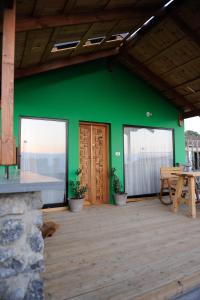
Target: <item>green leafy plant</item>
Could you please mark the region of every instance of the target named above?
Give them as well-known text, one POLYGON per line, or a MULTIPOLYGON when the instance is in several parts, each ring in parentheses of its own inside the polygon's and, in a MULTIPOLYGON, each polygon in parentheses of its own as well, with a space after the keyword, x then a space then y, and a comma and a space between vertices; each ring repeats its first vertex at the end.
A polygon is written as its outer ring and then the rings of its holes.
POLYGON ((76 176, 75 180, 70 181, 71 190, 73 195, 73 199, 80 199, 84 198, 85 194, 86 193, 88 189, 87 186, 82 186, 80 182, 79 177, 82 172, 82 170, 80 168, 75 171, 75 178, 76 176))
POLYGON ((116 174, 116 168, 111 168, 110 176, 112 179, 112 183, 113 189, 116 194, 123 194, 124 192, 123 187, 122 189, 122 184, 120 182, 119 178, 116 174))

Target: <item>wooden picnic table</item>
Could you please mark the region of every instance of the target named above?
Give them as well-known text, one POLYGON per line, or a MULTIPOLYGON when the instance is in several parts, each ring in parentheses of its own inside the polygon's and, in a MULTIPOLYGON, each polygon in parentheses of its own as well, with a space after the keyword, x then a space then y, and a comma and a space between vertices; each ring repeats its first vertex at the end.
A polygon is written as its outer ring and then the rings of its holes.
POLYGON ((189 208, 189 214, 192 218, 196 218, 196 198, 195 183, 195 179, 196 177, 200 177, 200 172, 176 172, 171 174, 179 177, 177 184, 175 195, 173 199, 173 212, 177 213, 176 212, 178 211, 179 205, 182 201, 183 202, 187 204, 189 208), (182 197, 182 194, 184 190, 184 184, 186 178, 188 182, 188 189, 189 195, 187 199, 182 197))

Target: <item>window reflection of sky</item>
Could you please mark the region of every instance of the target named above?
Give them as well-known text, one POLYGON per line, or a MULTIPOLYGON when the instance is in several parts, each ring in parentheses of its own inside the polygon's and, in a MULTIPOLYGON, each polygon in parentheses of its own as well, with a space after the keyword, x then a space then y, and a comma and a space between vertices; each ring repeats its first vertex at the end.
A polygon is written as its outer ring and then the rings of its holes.
POLYGON ((66 147, 66 139, 63 139, 66 133, 65 122, 55 121, 49 120, 29 119, 23 118, 21 125, 22 128, 21 133, 21 152, 42 153, 65 153, 66 147))
POLYGON ((21 121, 21 170, 25 171, 29 171, 40 174, 56 178, 63 180, 63 191, 50 190, 48 191, 42 191, 42 198, 43 204, 63 203, 64 199, 65 182, 66 172, 66 123, 62 121, 43 119, 38 119, 22 118, 21 121))

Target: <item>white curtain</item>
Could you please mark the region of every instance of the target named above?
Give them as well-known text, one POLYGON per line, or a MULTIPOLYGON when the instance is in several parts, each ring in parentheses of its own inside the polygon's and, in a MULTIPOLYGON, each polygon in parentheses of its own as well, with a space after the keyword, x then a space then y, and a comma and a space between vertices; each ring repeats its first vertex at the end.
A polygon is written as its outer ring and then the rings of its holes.
POLYGON ((160 166, 173 166, 173 147, 172 130, 156 129, 147 128, 129 127, 125 127, 124 131, 125 175, 125 189, 129 196, 142 195, 156 193, 158 193, 160 189, 160 166))
POLYGON ((43 204, 50 204, 63 203, 64 199, 66 175, 66 122, 62 121, 43 119, 38 119, 22 118, 21 121, 21 170, 25 171, 29 171, 40 174, 64 180, 63 181, 63 190, 61 191, 51 190, 43 191, 42 196, 43 204))

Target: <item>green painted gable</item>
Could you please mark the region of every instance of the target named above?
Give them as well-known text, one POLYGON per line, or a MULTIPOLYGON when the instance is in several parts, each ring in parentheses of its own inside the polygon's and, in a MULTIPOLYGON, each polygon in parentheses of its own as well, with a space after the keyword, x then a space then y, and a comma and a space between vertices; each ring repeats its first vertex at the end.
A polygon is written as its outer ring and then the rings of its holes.
POLYGON ((23 79, 17 80, 15 84, 15 135, 18 136, 19 116, 31 116, 36 117, 59 118, 69 120, 69 151, 68 155, 69 165, 69 179, 73 177, 74 171, 79 166, 79 160, 78 129, 79 121, 89 121, 111 123, 110 141, 110 159, 111 165, 117 168, 119 177, 123 180, 123 124, 147 126, 170 128, 174 128, 175 136, 175 162, 180 163, 185 163, 184 138, 184 128, 178 126, 178 112, 161 94, 131 73, 121 65, 115 65, 111 73, 108 69, 104 60, 100 61, 84 64, 42 74, 23 79), (146 117, 146 111, 152 112, 153 116, 149 118, 146 117), (121 152, 121 156, 115 157, 115 151, 121 152))

